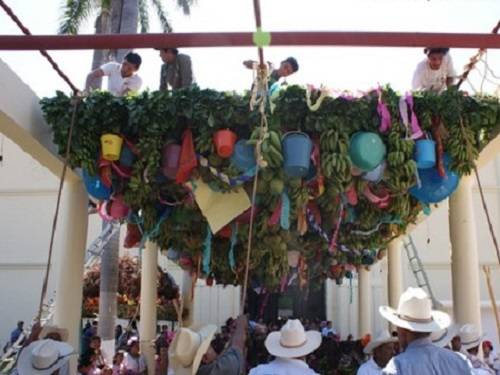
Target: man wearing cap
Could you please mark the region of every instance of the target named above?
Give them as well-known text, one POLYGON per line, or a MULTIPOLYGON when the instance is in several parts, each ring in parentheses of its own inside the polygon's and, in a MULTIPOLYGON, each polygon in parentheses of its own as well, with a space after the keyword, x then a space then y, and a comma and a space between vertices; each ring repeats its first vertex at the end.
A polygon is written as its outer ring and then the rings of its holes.
POLYGON ((169 360, 171 368, 175 375, 239 375, 244 368, 244 362, 243 355, 245 347, 246 333, 248 322, 246 316, 242 315, 236 319, 234 332, 231 338, 230 347, 219 355, 214 347, 212 340, 217 329, 216 325, 208 325, 197 331, 187 328, 181 328, 177 331, 169 351, 169 360))
POLYGON ((478 357, 479 351, 479 347, 485 335, 480 334, 476 326, 472 324, 466 324, 460 328, 459 334, 461 341, 462 347, 462 351, 467 357, 472 364, 473 370, 473 374, 482 375, 495 375, 495 371, 494 371, 483 361, 478 357))
POLYGON ((321 333, 316 331, 305 331, 303 326, 300 321, 290 319, 282 328, 280 332, 271 332, 267 337, 265 341, 265 346, 268 352, 276 358, 270 363, 257 366, 250 371, 249 375, 313 375, 317 373, 310 369, 304 359, 309 354, 315 351, 320 345, 322 340, 321 333))
POLYGON ((191 60, 190 56, 179 53, 178 48, 164 48, 160 50, 160 56, 163 62, 161 69, 159 90, 166 90, 169 88, 172 90, 189 87, 194 83, 194 79, 191 60))
POLYGON ((398 338, 392 336, 385 330, 379 333, 376 338, 368 343, 364 349, 364 353, 373 356, 358 369, 357 375, 377 375, 382 374, 382 370, 394 355, 394 345, 398 338))
POLYGON ((432 302, 423 289, 410 287, 401 295, 397 311, 388 306, 381 306, 379 310, 380 314, 393 325, 397 327, 399 344, 404 351, 390 360, 387 366, 383 369, 382 374, 427 375, 446 375, 450 374, 459 375, 465 374, 470 375, 471 371, 466 361, 451 351, 432 344, 430 336, 432 332, 439 331, 449 326, 451 321, 449 315, 443 312, 432 310, 432 302))

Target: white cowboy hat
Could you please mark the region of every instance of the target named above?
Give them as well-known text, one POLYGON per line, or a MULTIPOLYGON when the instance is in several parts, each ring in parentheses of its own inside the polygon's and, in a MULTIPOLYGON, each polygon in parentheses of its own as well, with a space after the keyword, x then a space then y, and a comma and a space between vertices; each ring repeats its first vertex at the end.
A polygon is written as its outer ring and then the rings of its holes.
POLYGON ((380 314, 391 323, 398 327, 406 329, 415 332, 435 332, 443 329, 449 326, 451 321, 449 315, 443 312, 432 309, 432 303, 430 299, 423 289, 409 287, 401 296, 399 302, 397 311, 388 306, 381 306, 379 309, 380 314))
POLYGON ((305 331, 303 326, 299 320, 288 320, 286 324, 282 327, 280 332, 273 332, 268 335, 265 341, 265 346, 269 353, 275 357, 288 358, 300 358, 316 350, 320 345, 322 340, 321 333, 316 331, 305 331))
POLYGON ((436 331, 431 334, 431 339, 433 344, 436 345, 440 347, 444 347, 448 345, 454 337, 458 335, 459 330, 459 326, 455 324, 451 324, 450 326, 446 328, 439 331, 436 331))
POLYGON ((68 362, 71 356, 76 354, 72 346, 66 343, 47 339, 33 342, 22 350, 19 356, 17 367, 19 375, 49 375, 63 366, 68 362))
POLYGON ((375 339, 370 341, 363 350, 365 354, 370 354, 374 351, 373 350, 382 345, 388 343, 394 343, 398 341, 398 338, 396 337, 391 336, 387 330, 383 330, 378 333, 375 339))
POLYGON ((476 326, 472 324, 465 324, 459 329, 459 334, 461 341, 462 348, 466 350, 473 348, 480 345, 482 340, 486 336, 481 334, 480 334, 476 326))
POLYGON ((199 368, 203 356, 207 351, 211 343, 213 337, 217 329, 216 325, 207 325, 197 331, 187 328, 180 328, 176 333, 169 350, 169 358, 171 367, 176 375, 195 375, 199 368))

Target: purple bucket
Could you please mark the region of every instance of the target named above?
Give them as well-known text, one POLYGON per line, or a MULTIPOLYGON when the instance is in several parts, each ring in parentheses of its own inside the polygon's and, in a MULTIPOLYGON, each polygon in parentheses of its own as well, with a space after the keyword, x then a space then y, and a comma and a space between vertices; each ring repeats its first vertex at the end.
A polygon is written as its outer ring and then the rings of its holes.
POLYGON ((171 179, 175 179, 178 169, 181 151, 181 146, 173 143, 169 143, 163 147, 162 152, 162 171, 163 175, 171 179))

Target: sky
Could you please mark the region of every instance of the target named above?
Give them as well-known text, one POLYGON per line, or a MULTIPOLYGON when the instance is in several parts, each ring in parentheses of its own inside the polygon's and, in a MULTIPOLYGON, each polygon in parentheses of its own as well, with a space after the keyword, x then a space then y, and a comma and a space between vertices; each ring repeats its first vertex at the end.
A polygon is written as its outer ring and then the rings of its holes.
MULTIPOLYGON (((267 31, 391 31, 488 33, 498 21, 500 10, 500 0, 261 0, 263 29, 267 31)), ((337 90, 365 91, 379 84, 389 84, 399 91, 409 90, 415 65, 425 57, 422 48, 291 47, 270 47, 265 49, 265 59, 277 63, 289 56, 295 56, 299 62, 299 72, 288 79, 288 83, 324 85, 337 90)), ((164 0, 176 32, 255 31, 252 0, 197 0, 190 16, 185 16, 176 6, 174 0, 164 0)), ((200 86, 224 90, 242 91, 251 85, 252 73, 243 68, 242 60, 256 58, 256 48, 244 48, 182 48, 181 52, 191 55, 196 79, 200 86)), ((0 56, 40 97, 53 95, 56 90, 70 91, 65 84, 52 70, 49 64, 37 52, 0 51, 0 56)), ((63 0, 6 0, 33 34, 56 34, 63 0)), ((91 63, 92 51, 52 51, 51 53, 63 70, 79 88, 83 88, 91 63)), ((156 50, 141 49, 136 51, 143 57, 143 63, 139 72, 144 82, 143 88, 158 89, 161 61, 156 50)), ((453 49, 451 53, 457 72, 461 72, 463 67, 476 51, 469 49, 453 49)), ((21 34, 16 25, 0 10, 0 34, 21 34)), ((488 51, 489 66, 500 74, 500 50, 488 51)), ((94 15, 82 27, 81 33, 92 33, 94 15)), ((477 72, 471 75, 473 86, 478 90, 482 76, 477 72)), ((151 17, 151 32, 161 32, 153 11, 151 17)), ((486 85, 486 91, 492 91, 494 86, 486 85)), ((472 89, 465 84, 463 89, 472 89)))

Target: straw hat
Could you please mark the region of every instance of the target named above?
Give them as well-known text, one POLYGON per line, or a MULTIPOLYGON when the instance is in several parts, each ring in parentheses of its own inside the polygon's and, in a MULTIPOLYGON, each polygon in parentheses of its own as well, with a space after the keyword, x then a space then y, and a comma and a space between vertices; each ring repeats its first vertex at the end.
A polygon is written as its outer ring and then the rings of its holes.
POLYGON ((68 339, 69 333, 68 335, 68 330, 63 328, 58 327, 58 326, 47 325, 42 328, 40 335, 38 336, 45 339, 47 335, 52 334, 57 334, 61 337, 61 341, 66 342, 68 339))
POLYGON ((388 306, 381 306, 379 309, 380 314, 391 323, 398 327, 406 329, 415 332, 434 332, 439 331, 449 326, 451 321, 449 315, 443 312, 432 309, 432 303, 430 299, 423 289, 410 287, 401 295, 397 311, 388 306))
POLYGON ((64 366, 69 360, 71 355, 76 355, 72 346, 66 343, 48 339, 44 340, 35 341, 23 349, 20 354, 18 361, 17 368, 19 375, 49 375, 64 366))
POLYGON ((387 330, 383 330, 378 333, 375 339, 370 341, 363 350, 365 354, 370 354, 374 351, 373 350, 382 345, 388 343, 394 343, 398 341, 397 337, 395 337, 391 336, 387 330))
POLYGON ((320 345, 322 340, 320 332, 314 331, 305 331, 303 326, 299 320, 289 320, 282 328, 280 332, 273 332, 268 335, 265 341, 265 346, 269 353, 275 357, 288 358, 300 358, 316 350, 320 345))
POLYGON ((432 333, 431 336, 432 343, 440 347, 444 347, 449 344, 454 337, 458 335, 459 330, 459 326, 455 324, 451 324, 450 326, 444 329, 432 333))
POLYGON ((461 341, 462 348, 466 350, 473 348, 480 345, 482 340, 486 336, 479 333, 477 327, 473 324, 465 324, 459 329, 459 334, 461 341))
POLYGON ((211 343, 213 337, 217 329, 216 325, 207 325, 197 331, 189 328, 181 328, 177 331, 174 339, 170 346, 169 355, 169 359, 173 370, 176 375, 195 375, 199 368, 203 356, 207 351, 211 343))

